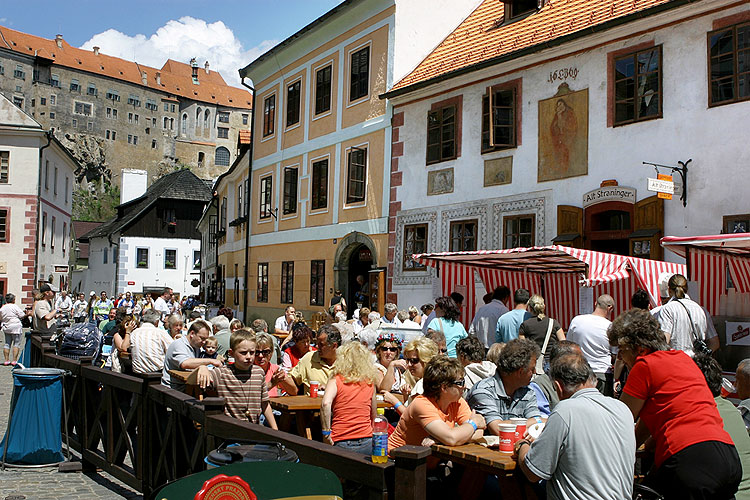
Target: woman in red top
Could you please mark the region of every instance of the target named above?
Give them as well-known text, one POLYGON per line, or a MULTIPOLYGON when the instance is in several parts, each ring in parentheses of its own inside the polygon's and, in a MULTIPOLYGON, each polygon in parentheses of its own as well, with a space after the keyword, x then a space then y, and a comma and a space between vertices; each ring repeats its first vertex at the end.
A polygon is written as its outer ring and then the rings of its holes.
POLYGON ((291 336, 294 343, 291 347, 284 349, 282 357, 282 367, 285 372, 289 373, 293 367, 297 365, 299 361, 305 354, 311 350, 315 351, 315 348, 310 346, 310 343, 315 336, 314 332, 306 324, 296 324, 292 328, 291 336))
POLYGON ((269 334, 261 332, 256 334, 256 354, 253 362, 264 371, 266 385, 269 397, 274 397, 281 396, 283 391, 289 395, 297 395, 297 387, 289 375, 278 365, 270 362, 274 347, 274 342, 269 334))
POLYGON ((336 361, 334 367, 334 376, 326 385, 320 415, 324 442, 365 455, 370 455, 372 451, 372 424, 377 408, 374 385, 377 375, 377 371, 371 359, 370 351, 359 342, 350 342, 336 349, 336 361))
POLYGON ((631 410, 637 422, 635 433, 638 446, 651 436, 655 444, 655 456, 654 467, 647 477, 646 483, 668 499, 710 499, 714 500, 733 499, 741 478, 742 470, 738 454, 729 435, 723 430, 723 423, 701 371, 689 356, 682 351, 670 350, 659 324, 648 311, 633 309, 624 313, 614 320, 608 331, 609 340, 612 345, 619 347, 619 356, 631 370, 620 398, 631 410))

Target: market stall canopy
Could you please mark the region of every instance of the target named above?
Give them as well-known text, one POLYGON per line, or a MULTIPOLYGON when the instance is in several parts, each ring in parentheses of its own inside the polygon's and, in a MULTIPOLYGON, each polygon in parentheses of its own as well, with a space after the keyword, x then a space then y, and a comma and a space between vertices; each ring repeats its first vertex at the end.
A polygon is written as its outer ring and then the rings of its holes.
POLYGON ((664 236, 661 240, 661 245, 678 255, 684 258, 686 255, 688 247, 694 247, 712 250, 723 253, 750 257, 750 233, 738 233, 736 234, 727 234, 687 237, 664 236))
POLYGON ((508 286, 512 292, 518 288, 526 288, 532 293, 544 294, 549 313, 565 325, 580 311, 590 312, 594 304, 579 304, 580 286, 594 288, 591 297, 605 293, 612 295, 617 303, 616 312, 620 312, 630 307, 630 297, 640 287, 648 292, 654 305, 660 305, 658 278, 661 273, 686 273, 684 265, 556 245, 552 246, 459 252, 449 252, 416 254, 411 257, 419 263, 439 269, 444 295, 457 290, 466 297, 462 318, 465 323, 471 322, 474 312, 474 271, 478 272, 487 290, 491 290, 500 285, 508 286))

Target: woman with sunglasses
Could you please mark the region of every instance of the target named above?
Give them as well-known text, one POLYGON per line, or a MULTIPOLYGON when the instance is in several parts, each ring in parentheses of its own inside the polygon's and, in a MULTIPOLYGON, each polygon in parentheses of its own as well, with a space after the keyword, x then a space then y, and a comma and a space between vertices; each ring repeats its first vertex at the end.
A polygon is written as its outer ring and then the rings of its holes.
POLYGON ((375 352, 377 359, 375 366, 378 370, 378 375, 377 384, 379 391, 387 392, 400 390, 403 383, 403 378, 401 373, 406 367, 404 361, 398 360, 402 344, 400 338, 392 333, 381 333, 376 340, 375 352), (401 370, 397 367, 401 365, 401 370))
POLYGON ((422 380, 426 364, 439 355, 438 346, 430 339, 423 337, 417 337, 408 343, 404 349, 404 358, 401 360, 395 360, 390 363, 395 367, 405 371, 402 373, 404 381, 401 387, 401 391, 406 401, 403 405, 394 395, 389 392, 384 393, 384 397, 386 401, 394 405, 394 407, 402 416, 406 410, 406 407, 413 401, 415 397, 423 393, 423 385, 422 380))
POLYGON ((254 361, 255 365, 259 366, 264 372, 266 385, 269 397, 274 397, 281 396, 283 391, 289 395, 297 395, 297 388, 290 376, 276 364, 272 364, 270 360, 274 349, 274 341, 268 333, 256 333, 256 351, 254 361))
MULTIPOLYGON (((388 449, 392 450, 405 445, 429 446, 436 441, 450 446, 461 445, 481 438, 486 427, 484 418, 471 409, 463 398, 464 384, 464 370, 458 360, 442 356, 437 356, 424 366, 423 386, 424 394, 416 396, 406 410, 388 441, 388 449)), ((428 469, 437 465, 437 458, 431 456, 428 460, 428 469)))

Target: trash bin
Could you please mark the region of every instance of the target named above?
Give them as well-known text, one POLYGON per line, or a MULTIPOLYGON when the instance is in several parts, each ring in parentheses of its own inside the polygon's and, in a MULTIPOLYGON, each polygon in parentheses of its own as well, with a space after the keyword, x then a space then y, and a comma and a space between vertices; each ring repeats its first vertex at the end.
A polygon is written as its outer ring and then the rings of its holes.
POLYGON ((61 428, 63 397, 63 380, 64 370, 52 368, 25 368, 13 370, 14 385, 10 408, 10 416, 5 435, 0 445, 0 454, 3 466, 35 466, 52 465, 63 462, 61 428))
POLYGON ((294 451, 286 449, 283 445, 277 442, 253 441, 243 441, 229 444, 225 443, 215 450, 211 451, 204 460, 210 469, 236 463, 245 462, 276 461, 299 462, 298 456, 294 451))

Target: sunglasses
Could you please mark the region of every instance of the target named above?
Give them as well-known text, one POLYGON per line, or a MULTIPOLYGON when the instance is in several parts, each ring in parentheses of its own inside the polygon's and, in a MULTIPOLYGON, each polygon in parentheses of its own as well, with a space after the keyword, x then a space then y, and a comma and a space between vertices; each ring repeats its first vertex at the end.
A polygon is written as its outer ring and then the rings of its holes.
POLYGON ((465 387, 465 380, 463 379, 459 380, 456 380, 450 383, 454 386, 465 387))
POLYGON ((440 351, 439 352, 443 354, 447 353, 448 352, 447 348, 442 348, 438 350, 440 351))
POLYGON ((268 357, 272 352, 272 350, 270 349, 266 349, 262 350, 257 350, 256 353, 263 356, 268 357))
POLYGON ((417 357, 413 358, 403 358, 411 365, 415 365, 419 363, 420 363, 420 359, 417 357))
POLYGON ((399 348, 397 347, 381 347, 381 349, 382 351, 397 352, 399 351, 399 348))

